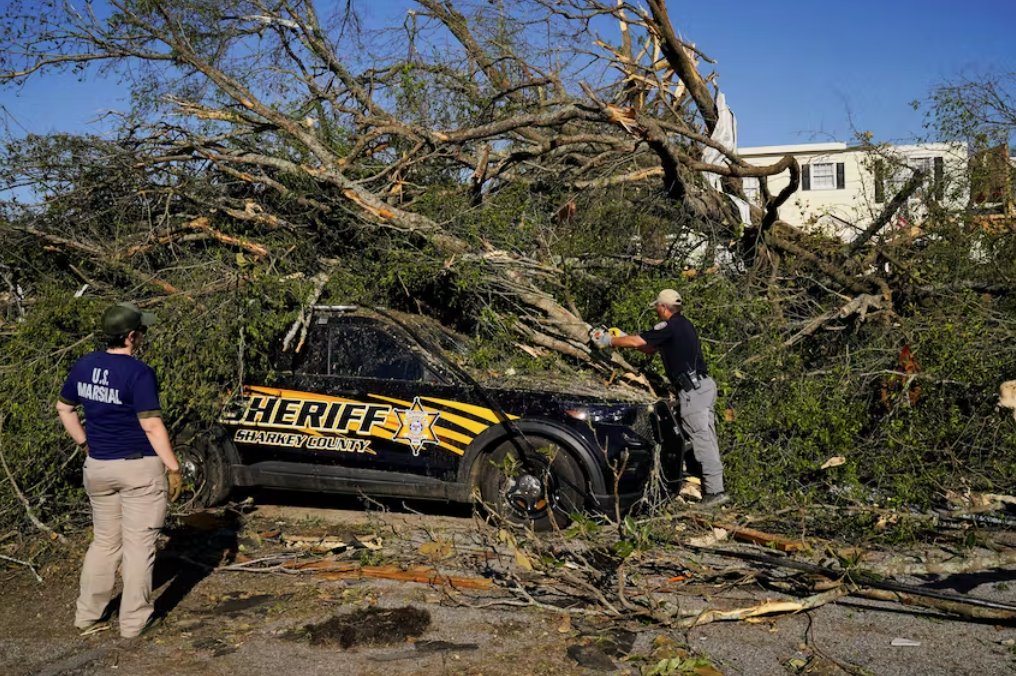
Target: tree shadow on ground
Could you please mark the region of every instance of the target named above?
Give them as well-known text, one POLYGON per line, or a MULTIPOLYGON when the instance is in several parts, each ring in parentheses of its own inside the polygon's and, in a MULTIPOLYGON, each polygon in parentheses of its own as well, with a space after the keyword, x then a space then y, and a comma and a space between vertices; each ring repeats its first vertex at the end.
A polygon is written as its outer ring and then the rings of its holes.
POLYGON ((952 590, 964 594, 969 594, 979 587, 986 584, 999 585, 999 591, 1008 591, 1010 582, 1016 581, 1016 571, 999 569, 949 575, 943 578, 924 583, 922 586, 932 589, 952 590))
POLYGON ((159 593, 154 603, 154 618, 165 617, 178 606, 199 583, 214 571, 217 566, 232 564, 238 550, 238 535, 242 527, 241 514, 231 509, 199 512, 175 518, 171 526, 167 527, 168 540, 157 556, 153 576, 153 593, 159 593))
POLYGON ((384 497, 367 497, 356 495, 307 491, 288 491, 280 489, 261 488, 249 491, 257 506, 265 505, 304 508, 360 511, 366 513, 372 511, 380 511, 393 514, 418 514, 430 516, 447 516, 457 518, 470 518, 475 506, 471 503, 460 503, 451 501, 384 497))

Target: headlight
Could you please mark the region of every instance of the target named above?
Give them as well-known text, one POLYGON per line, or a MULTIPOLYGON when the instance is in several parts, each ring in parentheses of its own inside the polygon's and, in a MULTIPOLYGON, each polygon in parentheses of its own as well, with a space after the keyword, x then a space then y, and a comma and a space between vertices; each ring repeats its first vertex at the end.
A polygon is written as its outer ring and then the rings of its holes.
POLYGON ((630 407, 620 406, 589 406, 578 408, 570 409, 566 411, 567 415, 575 419, 592 423, 619 424, 629 424, 634 421, 635 413, 634 409, 630 407))

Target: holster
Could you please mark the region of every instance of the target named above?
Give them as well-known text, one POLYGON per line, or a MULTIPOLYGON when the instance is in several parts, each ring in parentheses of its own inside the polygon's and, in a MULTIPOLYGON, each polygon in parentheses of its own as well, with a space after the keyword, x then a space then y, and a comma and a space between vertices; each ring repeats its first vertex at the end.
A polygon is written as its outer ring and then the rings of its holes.
POLYGON ((698 390, 701 386, 701 378, 697 371, 690 371, 679 374, 677 377, 677 384, 683 392, 689 392, 694 390, 698 390))

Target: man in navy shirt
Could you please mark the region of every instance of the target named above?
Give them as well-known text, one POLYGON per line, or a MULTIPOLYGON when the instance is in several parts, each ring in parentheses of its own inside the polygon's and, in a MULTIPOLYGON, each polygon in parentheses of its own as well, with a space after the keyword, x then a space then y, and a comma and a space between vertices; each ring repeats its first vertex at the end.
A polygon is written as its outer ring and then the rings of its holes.
POLYGON ((720 458, 715 425, 714 407, 717 393, 715 382, 709 376, 695 327, 682 314, 683 305, 680 294, 671 288, 660 292, 650 308, 655 310, 661 321, 652 328, 637 335, 613 336, 607 331, 594 333, 593 339, 599 347, 634 348, 649 354, 660 354, 668 377, 677 392, 680 403, 680 424, 691 440, 695 459, 700 469, 705 493, 699 506, 707 508, 717 507, 730 501, 724 490, 722 462, 720 458))
POLYGON ((83 471, 84 485, 92 507, 94 537, 83 564, 74 625, 88 634, 109 627, 103 618, 112 595, 118 566, 124 583, 119 615, 120 634, 125 637, 138 636, 152 618, 152 574, 156 550, 156 541, 166 515, 168 498, 172 503, 181 492, 180 465, 172 449, 168 432, 163 422, 155 371, 134 356, 154 318, 131 304, 123 303, 109 307, 103 315, 102 326, 108 349, 87 354, 74 364, 61 390, 56 408, 64 428, 87 455, 83 471), (79 418, 77 408, 83 409, 85 424, 79 418))

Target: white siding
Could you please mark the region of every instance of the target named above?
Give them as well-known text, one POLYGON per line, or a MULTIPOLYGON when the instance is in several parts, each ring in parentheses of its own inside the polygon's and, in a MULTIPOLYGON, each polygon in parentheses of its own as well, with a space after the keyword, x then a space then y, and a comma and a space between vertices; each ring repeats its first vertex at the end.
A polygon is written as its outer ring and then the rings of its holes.
MULTIPOLYGON (((883 148, 877 153, 867 149, 851 148, 841 143, 827 143, 786 146, 772 146, 738 149, 741 155, 749 164, 760 165, 774 164, 787 154, 794 155, 802 167, 809 166, 812 170, 811 189, 805 191, 801 185, 780 210, 781 219, 793 225, 820 230, 848 241, 875 219, 885 205, 876 200, 875 162, 884 156, 896 159, 883 161, 887 167, 900 160, 910 168, 929 168, 929 177, 921 192, 934 190, 934 157, 942 157, 947 181, 945 200, 954 206, 966 203, 963 187, 956 188, 966 171, 966 148, 956 144, 932 144, 883 148), (843 164, 843 188, 836 187, 836 164, 843 164)), ((885 200, 891 199, 899 185, 909 177, 910 171, 902 168, 894 181, 891 175, 885 183, 885 200)), ((769 192, 776 194, 789 183, 789 171, 768 179, 769 192)), ((919 199, 914 199, 908 207, 910 219, 924 218, 919 199)))

